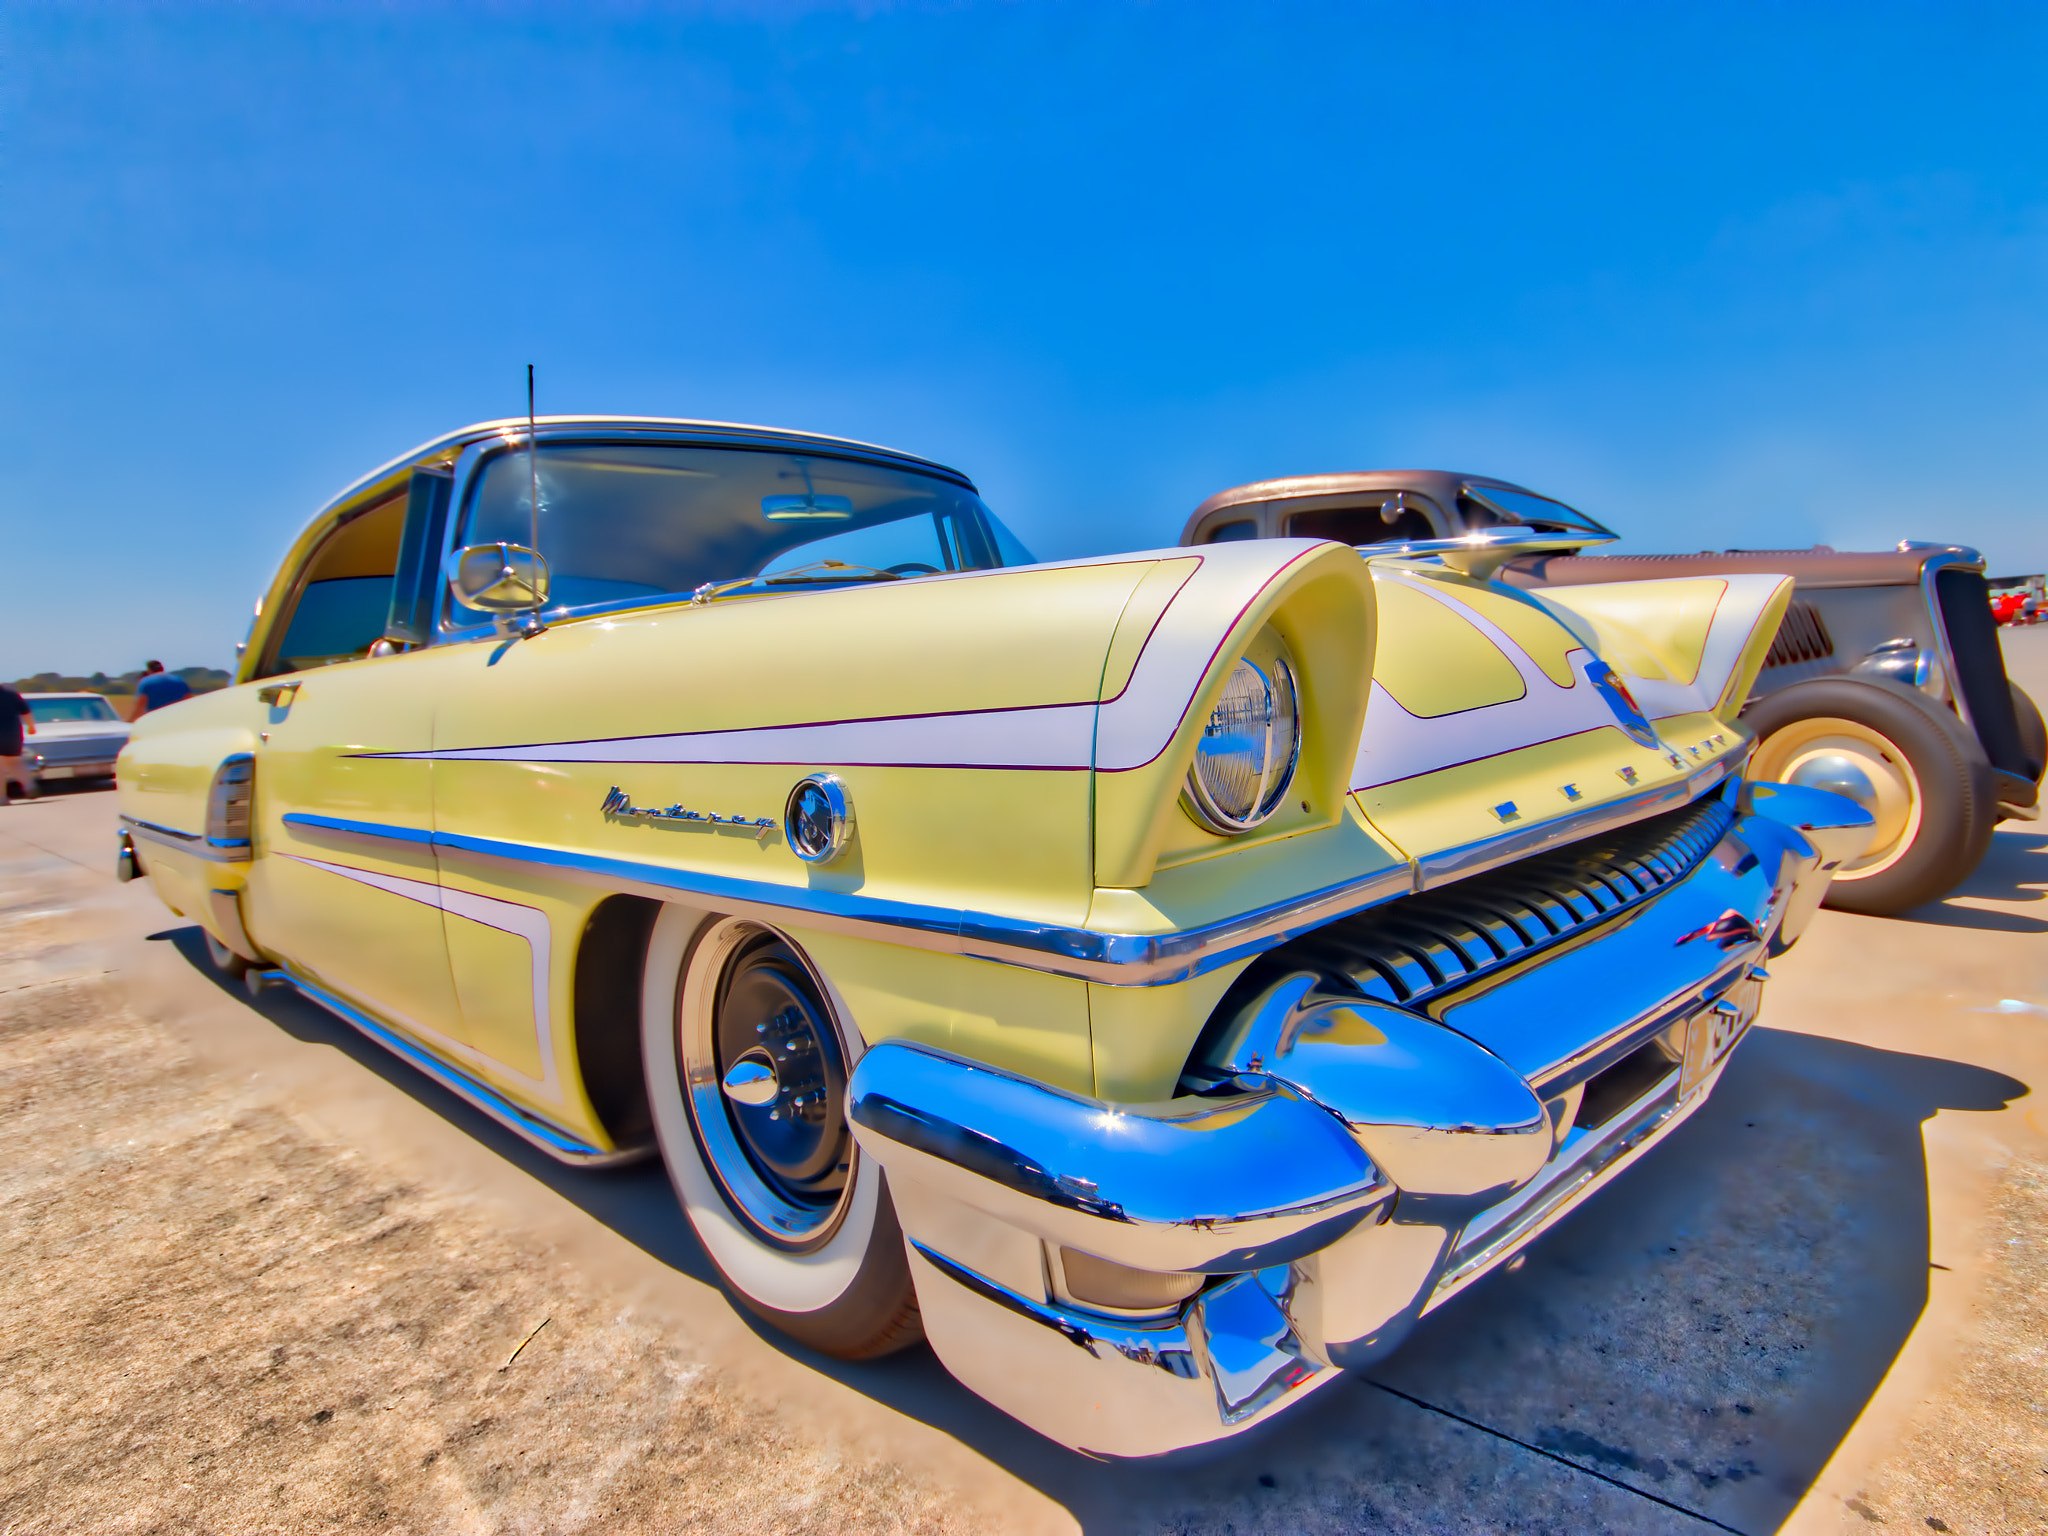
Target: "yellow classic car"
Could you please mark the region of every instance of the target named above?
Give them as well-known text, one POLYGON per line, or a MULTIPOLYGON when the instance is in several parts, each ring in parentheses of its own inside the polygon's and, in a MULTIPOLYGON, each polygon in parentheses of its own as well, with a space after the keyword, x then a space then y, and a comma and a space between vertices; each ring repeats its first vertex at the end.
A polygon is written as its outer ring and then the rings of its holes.
POLYGON ((144 716, 120 759, 120 868, 202 927, 217 966, 304 993, 559 1159, 595 1165, 659 1154, 702 1245, 739 1300, 799 1341, 853 1359, 926 1340, 962 1381, 1037 1431, 1100 1456, 1150 1456, 1240 1432, 1396 1345, 1418 1318, 1498 1266, 1667 1134, 1706 1096, 1759 1004, 1764 961, 1795 939, 1870 818, 1834 795, 1743 781, 1750 740, 1736 718, 1788 599, 1784 578, 1743 574, 1516 592, 1490 577, 1535 535, 1507 529, 1373 559, 1334 541, 1285 538, 1035 564, 957 471, 901 453, 797 432, 661 419, 541 418, 452 432, 365 476, 312 520, 258 605, 233 686, 144 716))

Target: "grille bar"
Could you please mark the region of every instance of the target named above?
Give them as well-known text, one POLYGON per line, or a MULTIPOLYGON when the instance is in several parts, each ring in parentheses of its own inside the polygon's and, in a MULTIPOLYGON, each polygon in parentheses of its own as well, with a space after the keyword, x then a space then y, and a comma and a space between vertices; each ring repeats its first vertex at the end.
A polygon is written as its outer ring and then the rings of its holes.
POLYGON ((1727 832, 1737 812, 1725 793, 1432 892, 1396 900, 1316 930, 1267 957, 1267 965, 1308 966, 1347 975, 1368 995, 1410 1005, 1570 936, 1668 887, 1696 867, 1727 832))

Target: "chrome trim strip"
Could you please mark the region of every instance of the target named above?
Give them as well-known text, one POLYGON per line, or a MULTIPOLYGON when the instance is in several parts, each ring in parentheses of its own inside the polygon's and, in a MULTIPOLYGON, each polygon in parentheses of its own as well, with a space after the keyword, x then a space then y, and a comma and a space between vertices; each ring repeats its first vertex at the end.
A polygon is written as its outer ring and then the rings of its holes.
POLYGON ((612 1167, 638 1162, 654 1154, 653 1143, 608 1151, 597 1148, 516 1105, 485 1084, 463 1072, 320 987, 281 968, 251 972, 259 984, 282 982, 341 1019, 522 1139, 565 1164, 581 1167, 612 1167))
POLYGON ((1415 891, 1432 890, 1540 853, 1642 820, 1655 813, 1688 804, 1724 781, 1729 774, 1733 756, 1708 765, 1687 779, 1644 791, 1597 807, 1422 857, 1417 861, 1415 891))
POLYGON ((1271 948, 1326 922, 1412 892, 1413 878, 1404 864, 1196 929, 1160 934, 1113 933, 976 912, 729 877, 530 844, 292 813, 282 819, 291 831, 367 845, 424 847, 449 857, 548 873, 579 884, 662 900, 689 899, 712 902, 736 915, 787 921, 793 917, 811 926, 1113 985, 1146 986, 1176 983, 1271 948))
POLYGON ((214 862, 246 862, 253 857, 252 844, 247 840, 224 840, 208 838, 147 822, 123 813, 118 819, 137 837, 214 862))

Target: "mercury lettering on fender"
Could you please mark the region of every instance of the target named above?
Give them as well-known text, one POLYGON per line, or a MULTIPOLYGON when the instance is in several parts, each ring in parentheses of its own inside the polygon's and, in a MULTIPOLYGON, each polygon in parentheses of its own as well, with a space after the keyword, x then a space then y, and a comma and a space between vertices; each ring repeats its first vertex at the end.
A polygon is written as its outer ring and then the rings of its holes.
POLYGON ((759 829, 772 829, 776 823, 769 817, 749 818, 689 810, 678 803, 665 808, 646 808, 635 806, 628 795, 618 786, 612 786, 602 803, 601 812, 608 817, 633 818, 737 826, 759 829))

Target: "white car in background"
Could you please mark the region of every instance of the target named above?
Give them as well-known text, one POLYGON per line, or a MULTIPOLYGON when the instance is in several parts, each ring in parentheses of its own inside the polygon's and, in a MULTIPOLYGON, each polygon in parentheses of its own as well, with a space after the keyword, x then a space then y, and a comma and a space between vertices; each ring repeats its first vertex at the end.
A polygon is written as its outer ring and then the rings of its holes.
POLYGON ((106 697, 91 692, 24 693, 32 714, 36 731, 24 741, 25 757, 39 784, 71 778, 113 778, 117 756, 128 741, 130 728, 106 697))

